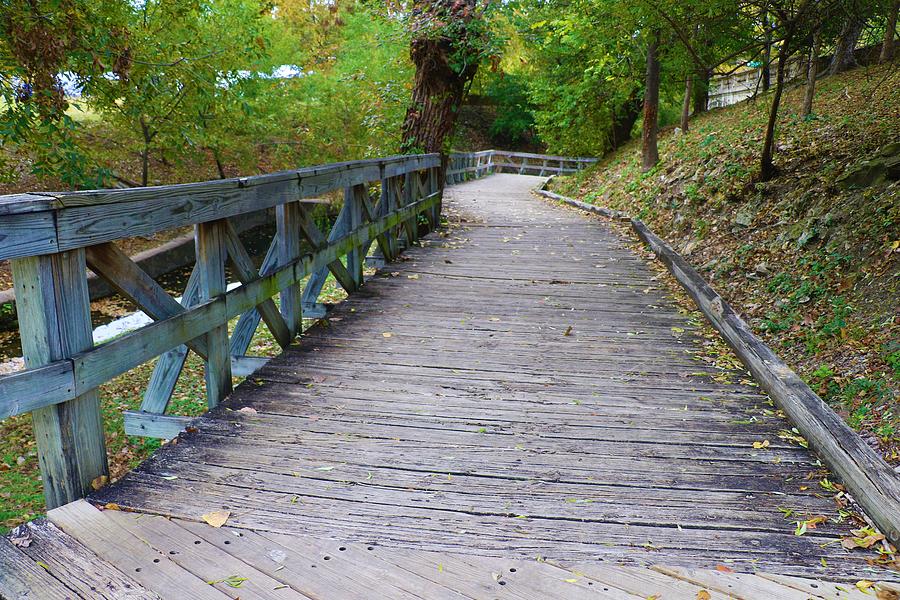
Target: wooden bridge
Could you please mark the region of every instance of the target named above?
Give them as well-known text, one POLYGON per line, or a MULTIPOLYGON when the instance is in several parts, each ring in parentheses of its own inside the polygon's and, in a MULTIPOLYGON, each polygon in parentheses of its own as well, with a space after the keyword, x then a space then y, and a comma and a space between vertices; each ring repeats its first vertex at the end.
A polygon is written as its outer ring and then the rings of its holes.
POLYGON ((0 258, 13 258, 26 370, 0 379, 0 417, 32 411, 49 514, 0 541, 0 596, 11 598, 574 598, 874 598, 870 582, 897 582, 872 549, 848 551, 841 540, 853 537, 852 504, 793 428, 745 373, 698 363, 699 323, 677 310, 659 270, 650 267, 621 227, 532 194, 546 175, 578 169, 585 160, 490 152, 452 156, 443 189, 438 155, 363 161, 242 179, 172 187, 0 197, 0 258), (92 490, 107 472, 96 386, 159 355, 141 410, 126 416, 130 433, 176 438, 123 480, 92 490), (114 240, 195 224, 198 260, 180 305, 115 247, 114 240), (157 321, 94 349, 85 280, 87 265, 157 321), (194 421, 164 411, 188 351, 204 357, 210 412, 194 421), (261 268, 246 253, 228 220, 265 207, 276 210, 277 232, 261 268), (316 228, 310 208, 333 190, 343 190, 343 209, 329 233, 316 228), (278 358, 247 357, 250 338, 262 320, 285 350, 278 358), (329 272, 351 295, 327 313, 317 298, 329 272), (303 312, 323 317, 298 338, 303 312), (382 268, 364 278, 365 258, 382 268), (249 376, 232 391, 233 377, 249 376))

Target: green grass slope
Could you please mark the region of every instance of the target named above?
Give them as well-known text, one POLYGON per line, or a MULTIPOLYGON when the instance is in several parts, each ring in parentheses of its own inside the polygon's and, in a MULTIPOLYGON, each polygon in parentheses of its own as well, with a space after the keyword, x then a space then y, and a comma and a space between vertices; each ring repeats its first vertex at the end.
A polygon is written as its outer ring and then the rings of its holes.
POLYGON ((692 119, 689 132, 679 135, 671 128, 660 133, 660 164, 645 175, 640 169, 640 142, 635 141, 603 159, 594 169, 555 182, 556 191, 595 204, 618 209, 641 218, 692 262, 766 341, 790 363, 818 393, 892 463, 900 463, 900 221, 900 184, 897 180, 847 188, 838 183, 840 176, 900 138, 900 69, 895 65, 862 68, 820 81, 811 119, 799 117, 803 88, 787 92, 778 124, 777 178, 765 184, 754 182, 769 103, 768 95, 692 119))

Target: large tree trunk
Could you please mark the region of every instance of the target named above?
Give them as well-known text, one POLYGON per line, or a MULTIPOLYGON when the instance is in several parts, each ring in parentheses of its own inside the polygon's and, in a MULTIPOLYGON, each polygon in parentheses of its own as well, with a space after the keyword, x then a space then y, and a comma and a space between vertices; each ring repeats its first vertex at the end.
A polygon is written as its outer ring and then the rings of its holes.
POLYGON ((844 23, 828 71, 828 75, 834 75, 842 72, 857 65, 854 53, 854 51, 863 27, 863 21, 858 15, 851 15, 844 23))
POLYGON ((778 54, 776 81, 776 86, 769 115, 760 166, 760 180, 764 182, 772 179, 776 173, 773 160, 777 119, 780 103, 784 88, 786 63, 789 56, 791 39, 786 35, 778 54))
POLYGON ((646 71, 646 80, 644 93, 642 139, 642 169, 646 172, 659 162, 657 138, 659 100, 660 66, 658 56, 659 34, 652 35, 647 48, 646 71))
POLYGON ((808 117, 812 112, 816 83, 818 63, 818 55, 820 34, 817 28, 813 34, 808 58, 807 79, 804 101, 801 114, 804 118, 808 117))
POLYGON ((692 73, 688 73, 686 79, 685 86, 685 90, 682 107, 680 125, 682 132, 687 132, 689 129, 690 108, 693 91, 693 77, 692 73))
POLYGON ((631 139, 631 133, 638 118, 641 115, 642 103, 640 98, 636 93, 618 109, 613 112, 613 125, 610 131, 610 146, 613 150, 617 149, 623 144, 631 139))
POLYGON ((420 0, 414 4, 411 21, 413 35, 410 47, 410 57, 416 69, 411 99, 402 128, 401 153, 443 153, 455 126, 457 113, 477 69, 477 54, 471 51, 473 42, 468 26, 475 19, 484 18, 476 13, 477 0, 420 0))
POLYGON ((711 75, 711 71, 707 70, 702 75, 701 80, 694 80, 693 105, 693 109, 692 116, 695 116, 708 110, 709 90, 711 75))
POLYGON ((893 4, 889 9, 886 21, 885 33, 880 55, 879 60, 880 63, 886 63, 892 61, 894 54, 895 38, 898 16, 898 12, 900 12, 900 0, 894 0, 893 4))

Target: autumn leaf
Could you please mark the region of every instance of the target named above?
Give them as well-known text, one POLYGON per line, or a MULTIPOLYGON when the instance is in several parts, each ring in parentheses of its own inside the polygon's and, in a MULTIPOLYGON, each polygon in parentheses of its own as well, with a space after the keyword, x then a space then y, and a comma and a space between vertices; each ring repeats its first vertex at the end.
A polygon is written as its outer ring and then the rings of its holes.
POLYGON ((762 441, 757 441, 752 443, 752 447, 755 449, 764 449, 768 448, 770 444, 769 440, 764 440, 762 441))
POLYGON ((726 573, 731 573, 734 571, 729 567, 724 565, 718 564, 720 565, 716 565, 715 569, 718 571, 726 573))
POLYGON ((385 338, 391 338, 393 334, 390 332, 383 332, 382 335, 385 338))
POLYGON ((231 515, 230 511, 224 510, 218 510, 220 511, 215 511, 202 515, 202 519, 212 527, 219 528, 223 526, 231 515))
POLYGON ((709 600, 712 598, 711 597, 710 593, 706 590, 699 590, 696 595, 696 599, 699 600, 709 600))

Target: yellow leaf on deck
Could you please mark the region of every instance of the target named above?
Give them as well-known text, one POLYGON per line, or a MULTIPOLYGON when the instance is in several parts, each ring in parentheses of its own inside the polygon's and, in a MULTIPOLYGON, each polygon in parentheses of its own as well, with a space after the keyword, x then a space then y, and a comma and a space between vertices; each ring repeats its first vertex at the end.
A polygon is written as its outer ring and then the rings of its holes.
POLYGON ((393 334, 390 332, 386 332, 382 333, 382 335, 384 338, 388 338, 392 337, 393 334))
POLYGON ((104 505, 104 509, 109 510, 114 510, 118 511, 122 509, 120 507, 118 504, 114 503, 106 503, 108 504, 104 505))
POLYGON ((859 590, 864 591, 874 586, 874 582, 866 580, 859 580, 855 585, 859 590))
POLYGON ((698 591, 696 596, 697 600, 710 600, 711 596, 710 593, 706 590, 702 590, 698 591))
POLYGON ((223 526, 231 515, 230 511, 224 510, 217 511, 214 511, 203 515, 202 519, 212 527, 219 528, 223 526))
POLYGON ((768 448, 770 444, 769 440, 764 440, 762 441, 753 442, 753 444, 752 445, 754 449, 763 449, 768 448))

